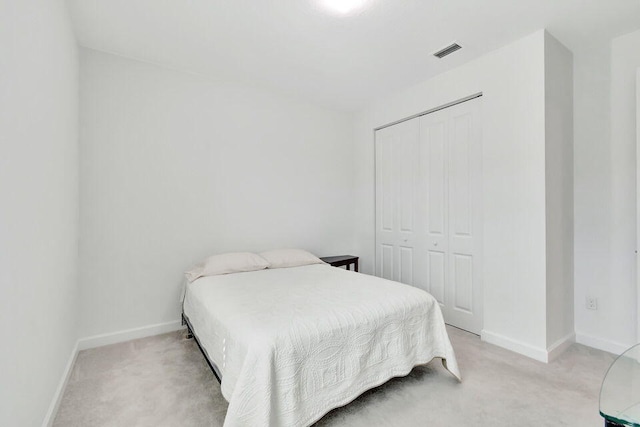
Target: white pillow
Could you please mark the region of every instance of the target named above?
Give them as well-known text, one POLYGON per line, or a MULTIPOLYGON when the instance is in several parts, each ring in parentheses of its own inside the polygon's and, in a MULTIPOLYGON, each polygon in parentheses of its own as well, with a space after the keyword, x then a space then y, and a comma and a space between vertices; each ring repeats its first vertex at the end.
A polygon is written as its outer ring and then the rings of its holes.
POLYGON ((253 271, 265 269, 269 267, 269 262, 262 257, 256 254, 248 252, 243 252, 239 253, 229 253, 211 256, 204 261, 198 264, 184 274, 190 283, 201 277, 227 274, 232 273, 253 271))
POLYGON ((298 249, 281 249, 277 250, 273 250, 260 253, 263 258, 268 261, 270 265, 269 268, 281 268, 292 267, 315 264, 326 264, 316 256, 304 250, 298 249))

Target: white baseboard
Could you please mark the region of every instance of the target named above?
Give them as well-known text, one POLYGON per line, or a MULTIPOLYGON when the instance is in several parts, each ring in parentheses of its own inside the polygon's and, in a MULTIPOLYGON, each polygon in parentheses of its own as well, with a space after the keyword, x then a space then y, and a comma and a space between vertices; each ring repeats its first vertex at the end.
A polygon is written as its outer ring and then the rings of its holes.
POLYGON ((482 329, 481 334, 481 339, 487 342, 523 355, 542 362, 547 363, 548 361, 548 353, 546 349, 533 346, 529 344, 488 331, 482 329))
POLYGON ((484 330, 481 333, 481 339, 487 342, 515 352, 539 361, 544 363, 548 363, 554 360, 575 342, 576 337, 574 333, 570 333, 560 339, 546 349, 533 346, 529 344, 488 331, 484 330))
POLYGON ((76 341, 64 370, 61 378, 43 422, 42 427, 48 427, 52 426, 60 404, 65 389, 74 365, 78 352, 78 341, 76 341))
POLYGON ((608 352, 612 353, 616 355, 620 355, 634 344, 624 344, 602 338, 589 335, 578 332, 576 334, 576 342, 584 345, 608 352))
POLYGON ((547 348, 547 359, 549 363, 554 360, 570 347, 575 341, 576 337, 575 333, 572 332, 563 337, 547 348))
POLYGON ((78 351, 128 341, 136 339, 143 338, 184 329, 179 319, 175 321, 157 324, 110 333, 97 335, 80 339, 78 342, 78 351))
POLYGON ((58 386, 56 390, 49 408, 42 424, 43 427, 51 427, 54 421, 65 389, 67 384, 79 351, 83 350, 132 340, 152 336, 184 329, 180 320, 170 322, 152 325, 111 333, 98 335, 79 339, 74 346, 58 386))

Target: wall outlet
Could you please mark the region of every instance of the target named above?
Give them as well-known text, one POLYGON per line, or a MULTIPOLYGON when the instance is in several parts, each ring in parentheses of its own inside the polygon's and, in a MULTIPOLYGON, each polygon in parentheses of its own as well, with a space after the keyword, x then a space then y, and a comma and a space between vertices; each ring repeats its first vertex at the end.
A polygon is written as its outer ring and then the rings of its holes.
POLYGON ((587 296, 586 299, 586 308, 590 310, 597 310, 597 298, 591 296, 587 296))

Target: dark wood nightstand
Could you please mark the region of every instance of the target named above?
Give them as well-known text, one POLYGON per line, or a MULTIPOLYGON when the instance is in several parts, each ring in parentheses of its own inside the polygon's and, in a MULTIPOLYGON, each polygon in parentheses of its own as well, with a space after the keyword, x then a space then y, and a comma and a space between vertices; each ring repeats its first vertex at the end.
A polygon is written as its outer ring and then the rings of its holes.
POLYGON ((355 272, 358 272, 359 264, 359 257, 350 255, 343 255, 339 256, 332 256, 319 258, 323 261, 335 267, 346 266, 346 269, 348 270, 352 269, 350 267, 352 263, 355 268, 355 272))

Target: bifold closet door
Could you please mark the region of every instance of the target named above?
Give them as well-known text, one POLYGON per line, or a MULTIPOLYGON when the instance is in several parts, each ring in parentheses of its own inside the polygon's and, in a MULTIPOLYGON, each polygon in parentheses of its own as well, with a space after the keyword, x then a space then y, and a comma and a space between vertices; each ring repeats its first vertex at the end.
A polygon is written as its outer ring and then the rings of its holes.
POLYGON ((480 333, 483 324, 482 303, 482 270, 481 259, 482 239, 481 194, 482 190, 480 100, 473 100, 386 128, 376 132, 376 272, 379 276, 420 287, 432 294, 440 304, 447 323, 475 333, 480 333))
POLYGON ((414 284, 414 250, 416 227, 416 188, 416 171, 419 136, 419 120, 413 119, 381 130, 376 132, 376 276, 409 284, 414 284))
POLYGON ((482 244, 482 228, 481 197, 482 191, 480 102, 479 98, 420 117, 419 175, 417 187, 422 189, 418 215, 426 220, 424 232, 425 251, 420 254, 427 257, 420 264, 419 285, 433 295, 440 304, 446 322, 457 327, 479 334, 483 327, 482 274, 481 256, 482 244))

